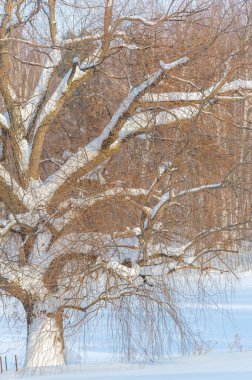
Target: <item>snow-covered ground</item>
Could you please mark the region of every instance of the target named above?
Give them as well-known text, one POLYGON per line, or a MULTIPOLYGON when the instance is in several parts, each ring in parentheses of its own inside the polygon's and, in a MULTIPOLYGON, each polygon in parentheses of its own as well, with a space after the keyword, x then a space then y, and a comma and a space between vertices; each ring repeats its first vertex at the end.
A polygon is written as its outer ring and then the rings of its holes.
MULTIPOLYGON (((120 355, 110 353, 113 346, 113 336, 107 332, 105 327, 98 328, 99 324, 90 326, 91 331, 80 331, 78 335, 68 341, 70 363, 81 361, 81 365, 70 365, 63 368, 51 371, 44 378, 48 380, 53 378, 61 380, 77 380, 85 378, 85 380, 113 379, 124 380, 151 379, 156 380, 171 379, 180 380, 203 379, 207 380, 214 379, 252 379, 252 272, 245 272, 240 275, 240 280, 236 282, 236 290, 231 292, 227 290, 227 297, 218 295, 217 300, 222 299, 222 303, 212 303, 208 305, 207 312, 202 312, 199 307, 191 303, 184 304, 184 312, 194 320, 197 307, 197 320, 202 337, 202 346, 195 351, 201 355, 193 356, 178 356, 177 350, 173 349, 174 356, 153 363, 139 358, 137 362, 119 362, 120 355)), ((25 328, 22 322, 16 321, 14 326, 8 326, 3 315, 0 321, 0 355, 7 356, 10 369, 14 367, 14 353, 22 361, 25 343, 25 328)), ((17 376, 16 372, 8 371, 0 376, 0 380, 17 376)), ((29 379, 31 374, 19 374, 25 379, 29 379)), ((32 379, 42 378, 36 374, 32 379)), ((15 307, 9 313, 16 313, 15 307)))
POLYGON ((16 374, 13 372, 5 373, 0 376, 3 380, 19 378, 23 380, 90 380, 101 380, 105 379, 122 380, 193 380, 201 379, 206 380, 251 380, 252 376, 252 352, 244 351, 245 352, 213 353, 191 357, 177 357, 170 359, 157 362, 158 363, 133 364, 111 363, 87 364, 80 366, 71 366, 63 368, 59 371, 54 371, 44 375, 34 374, 16 374))

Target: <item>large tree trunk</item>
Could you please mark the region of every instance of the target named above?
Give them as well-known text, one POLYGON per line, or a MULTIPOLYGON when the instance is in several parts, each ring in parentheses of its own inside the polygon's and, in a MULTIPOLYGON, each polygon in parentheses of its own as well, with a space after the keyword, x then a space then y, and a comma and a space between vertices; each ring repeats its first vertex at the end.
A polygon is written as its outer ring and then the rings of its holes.
POLYGON ((47 366, 57 366, 65 364, 64 345, 62 318, 60 314, 32 313, 28 312, 27 315, 27 343, 25 364, 25 368, 47 366))

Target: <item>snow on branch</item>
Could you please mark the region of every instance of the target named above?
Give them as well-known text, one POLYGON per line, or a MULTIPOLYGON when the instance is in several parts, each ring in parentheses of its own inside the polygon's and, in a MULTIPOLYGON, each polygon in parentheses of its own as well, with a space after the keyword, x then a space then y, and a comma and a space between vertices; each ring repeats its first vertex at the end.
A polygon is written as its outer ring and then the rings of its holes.
MULTIPOLYGON (((134 23, 135 22, 140 23, 146 26, 151 27, 156 26, 162 23, 169 21, 179 20, 184 16, 186 15, 186 12, 181 11, 180 13, 179 11, 164 16, 159 18, 149 20, 139 15, 131 16, 125 16, 121 17, 117 20, 117 24, 120 24, 126 21, 134 23)), ((188 11, 187 15, 190 14, 188 11)))
POLYGON ((178 198, 187 194, 192 193, 198 192, 204 190, 217 189, 222 187, 223 185, 220 181, 219 183, 203 185, 198 187, 191 188, 180 192, 176 194, 173 198, 174 199, 178 198))
POLYGON ((16 212, 21 211, 19 212, 25 211, 26 207, 24 199, 25 197, 25 193, 21 186, 20 186, 4 167, 1 163, 0 165, 0 182, 1 186, 0 197, 8 205, 10 209, 16 212))
POLYGON ((103 37, 103 33, 92 33, 94 34, 87 35, 82 37, 70 38, 63 41, 62 44, 63 47, 67 47, 73 45, 85 42, 94 41, 98 41, 102 39, 103 37))
POLYGON ((61 54, 58 50, 54 50, 50 56, 48 57, 39 79, 39 80, 31 98, 23 109, 22 112, 24 122, 25 120, 26 129, 32 126, 37 114, 40 107, 41 106, 47 92, 50 81, 51 78, 56 66, 60 62, 61 58, 61 54))
POLYGON ((160 67, 165 71, 171 70, 173 68, 179 66, 177 65, 182 65, 187 63, 189 60, 189 58, 187 57, 183 57, 177 60, 167 64, 162 61, 160 61, 160 67))
POLYGON ((200 112, 199 108, 191 106, 185 107, 180 107, 160 112, 154 115, 152 111, 147 111, 138 113, 133 116, 126 121, 124 125, 121 129, 119 133, 119 138, 124 139, 132 135, 145 132, 152 130, 154 126, 157 127, 165 125, 169 125, 191 119, 196 116, 200 112))
POLYGON ((177 193, 178 194, 173 194, 172 190, 169 191, 164 193, 161 197, 158 202, 152 209, 148 218, 145 219, 144 225, 144 229, 146 229, 153 225, 154 221, 159 214, 171 203, 173 203, 177 201, 181 197, 191 193, 194 193, 207 190, 217 189, 222 187, 222 183, 217 183, 213 184, 209 184, 187 189, 177 193))
POLYGON ((107 263, 106 264, 106 268, 110 269, 111 270, 119 277, 128 282, 132 282, 133 280, 139 276, 140 272, 140 266, 137 264, 136 264, 131 267, 130 268, 125 265, 120 264, 119 262, 113 259, 112 259, 107 263))
POLYGON ((14 225, 16 225, 16 220, 14 219, 10 220, 4 220, 0 221, 0 225, 4 226, 2 227, 0 227, 0 240, 9 232, 14 225))
POLYGON ((139 188, 127 188, 115 187, 117 188, 112 188, 104 191, 103 193, 99 193, 91 197, 86 197, 76 198, 78 199, 71 198, 68 200, 60 204, 59 208, 64 208, 69 207, 70 204, 71 206, 72 207, 76 207, 81 208, 79 207, 87 208, 92 206, 99 202, 119 197, 127 198, 128 197, 144 197, 147 195, 147 191, 145 189, 139 188))
POLYGON ((70 69, 63 79, 58 87, 48 101, 45 106, 43 110, 36 123, 35 136, 38 128, 42 128, 40 127, 48 121, 46 119, 53 115, 53 112, 56 111, 57 107, 66 93, 70 90, 71 84, 80 80, 86 75, 88 70, 96 68, 94 64, 89 66, 80 65, 76 60, 73 61, 74 73, 72 68, 70 69))
POLYGON ((136 198, 144 198, 148 195, 148 191, 142 188, 125 188, 117 187, 106 190, 91 197, 87 197, 83 196, 79 198, 70 198, 59 205, 59 213, 65 212, 63 217, 56 218, 52 218, 51 221, 56 229, 59 231, 61 231, 69 225, 76 218, 80 211, 82 211, 96 205, 100 202, 110 201, 111 199, 128 200, 136 198))
POLYGON ((0 227, 0 241, 11 229, 11 228, 15 226, 17 222, 16 221, 14 218, 12 219, 6 220, 2 220, 0 221, 0 225, 4 227, 0 227))
MULTIPOLYGON (((190 93, 181 92, 159 93, 161 94, 153 93, 148 93, 143 96, 140 100, 140 102, 145 103, 177 103, 194 104, 198 104, 204 102, 209 99, 212 95, 214 90, 215 90, 215 86, 213 86, 208 89, 204 91, 200 92, 188 92, 190 93)), ((218 94, 226 94, 230 92, 235 92, 241 90, 247 90, 252 91, 252 81, 244 80, 237 80, 229 83, 225 83, 222 87, 218 92, 218 94)), ((239 98, 242 99, 242 96, 239 98)))
POLYGON ((8 120, 4 115, 0 113, 0 127, 8 130, 9 128, 9 124, 8 120))

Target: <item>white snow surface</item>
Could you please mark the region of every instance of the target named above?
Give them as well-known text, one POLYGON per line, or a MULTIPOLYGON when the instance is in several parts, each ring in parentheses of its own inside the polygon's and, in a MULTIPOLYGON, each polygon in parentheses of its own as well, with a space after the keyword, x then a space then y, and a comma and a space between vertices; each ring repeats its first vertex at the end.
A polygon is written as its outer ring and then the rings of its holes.
MULTIPOLYGON (((112 364, 86 365, 81 368, 75 367, 69 367, 62 371, 63 373, 59 375, 34 376, 34 380, 44 378, 47 380, 55 379, 64 380, 94 380, 113 379, 122 380, 173 380, 195 380, 199 379, 210 380, 251 380, 252 374, 252 352, 230 353, 215 354, 193 357, 177 357, 160 362, 157 364, 112 364)), ((32 378, 29 376, 25 376, 21 378, 26 379, 32 378)))
POLYGON ((105 379, 126 380, 212 380, 251 380, 252 376, 252 352, 230 352, 228 353, 216 353, 191 357, 176 357, 160 361, 156 363, 135 364, 129 363, 111 363, 87 364, 80 366, 67 366, 56 369, 52 373, 41 375, 35 373, 32 377, 32 372, 27 374, 10 372, 8 376, 2 374, 1 379, 20 378, 24 380, 32 379, 35 380, 84 380, 101 380, 105 379))

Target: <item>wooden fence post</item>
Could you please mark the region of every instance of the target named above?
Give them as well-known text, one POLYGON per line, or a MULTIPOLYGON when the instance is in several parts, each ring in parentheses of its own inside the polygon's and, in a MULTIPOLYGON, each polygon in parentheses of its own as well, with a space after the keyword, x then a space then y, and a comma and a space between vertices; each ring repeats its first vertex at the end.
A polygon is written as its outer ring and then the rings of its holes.
POLYGON ((7 357, 5 355, 5 368, 7 372, 8 370, 7 361, 7 357))
POLYGON ((18 372, 18 366, 17 357, 15 354, 15 364, 16 372, 18 372))
POLYGON ((0 373, 3 373, 2 358, 1 355, 0 358, 0 373))

